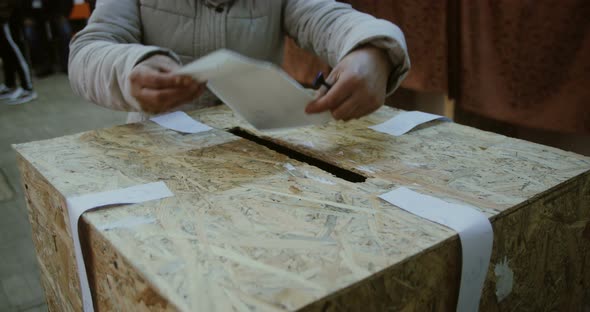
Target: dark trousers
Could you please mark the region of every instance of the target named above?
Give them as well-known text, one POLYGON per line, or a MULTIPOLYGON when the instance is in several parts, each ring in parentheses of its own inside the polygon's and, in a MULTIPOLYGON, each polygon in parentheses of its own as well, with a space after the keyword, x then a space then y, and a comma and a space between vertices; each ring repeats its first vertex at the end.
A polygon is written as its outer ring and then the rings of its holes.
POLYGON ((53 72, 54 68, 54 64, 58 64, 61 71, 67 72, 67 67, 69 51, 69 44, 72 34, 71 27, 67 18, 60 14, 49 10, 40 10, 34 9, 27 13, 25 27, 25 36, 31 47, 31 57, 33 65, 38 75, 42 76, 53 72))
POLYGON ((2 28, 0 32, 0 56, 3 62, 3 68, 5 80, 5 85, 10 88, 16 88, 16 76, 18 75, 22 89, 33 90, 31 70, 22 51, 22 46, 19 34, 20 28, 17 26, 21 24, 13 19, 10 21, 1 24, 2 28))

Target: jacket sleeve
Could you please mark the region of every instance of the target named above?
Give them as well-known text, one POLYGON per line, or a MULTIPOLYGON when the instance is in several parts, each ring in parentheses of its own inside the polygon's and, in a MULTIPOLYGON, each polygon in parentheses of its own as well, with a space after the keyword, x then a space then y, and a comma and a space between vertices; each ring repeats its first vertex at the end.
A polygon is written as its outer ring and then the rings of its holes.
POLYGON ((74 92, 97 104, 109 108, 126 111, 141 111, 140 106, 130 92, 130 82, 128 76, 136 64, 154 54, 164 54, 168 55, 180 63, 179 58, 172 51, 154 46, 146 46, 141 44, 142 36, 138 0, 99 0, 87 26, 74 37, 70 45, 69 68, 69 79, 74 92))
POLYGON ((283 11, 285 30, 289 36, 293 37, 299 46, 313 52, 334 68, 346 55, 359 46, 366 44, 370 44, 387 51, 393 66, 393 70, 390 76, 387 93, 391 94, 400 84, 407 74, 410 68, 410 62, 403 33, 397 26, 385 20, 377 19, 373 16, 356 11, 348 4, 338 3, 333 0, 285 0, 283 11))

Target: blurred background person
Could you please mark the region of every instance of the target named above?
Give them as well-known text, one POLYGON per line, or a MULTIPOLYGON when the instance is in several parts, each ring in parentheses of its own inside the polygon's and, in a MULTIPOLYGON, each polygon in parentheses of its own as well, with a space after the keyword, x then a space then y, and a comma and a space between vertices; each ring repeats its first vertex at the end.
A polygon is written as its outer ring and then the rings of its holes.
POLYGON ((69 17, 69 21, 72 31, 72 35, 74 35, 85 27, 90 16, 93 10, 95 5, 95 1, 73 0, 74 6, 70 13, 69 17))
POLYGON ((37 94, 33 90, 32 78, 30 69, 22 50, 23 45, 20 41, 20 37, 22 21, 22 2, 18 0, 0 0, 0 20, 2 28, 0 38, 0 54, 3 63, 2 65, 4 76, 4 84, 0 85, 0 99, 1 103, 14 105, 28 102, 37 98, 37 94), (20 87, 17 87, 17 74, 20 82, 20 87))
POLYGON ((27 0, 25 3, 26 7, 25 20, 24 25, 26 38, 30 46, 31 54, 31 59, 36 77, 44 77, 53 74, 56 70, 67 73, 67 63, 69 52, 69 42, 72 36, 72 30, 68 19, 74 5, 74 0, 27 0))

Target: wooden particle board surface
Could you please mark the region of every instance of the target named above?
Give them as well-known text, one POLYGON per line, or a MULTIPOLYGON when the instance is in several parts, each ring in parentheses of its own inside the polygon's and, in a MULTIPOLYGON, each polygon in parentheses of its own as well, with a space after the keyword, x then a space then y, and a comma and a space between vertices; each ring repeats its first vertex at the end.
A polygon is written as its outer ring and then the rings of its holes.
POLYGON ((362 120, 272 133, 258 133, 236 118, 226 107, 216 107, 195 112, 190 115, 218 129, 188 136, 161 128, 150 121, 16 146, 44 288, 51 311, 80 311, 81 303, 65 202, 67 197, 163 180, 176 196, 143 204, 113 207, 84 214, 80 230, 97 311, 232 311, 454 310, 459 283, 461 251, 456 233, 379 200, 377 196, 400 185, 450 201, 471 205, 491 218, 494 228, 494 248, 481 303, 482 310, 506 310, 521 306, 522 310, 555 309, 578 310, 590 305, 590 158, 453 124, 433 122, 397 139, 366 128, 399 113, 387 107, 362 120), (504 297, 496 294, 504 276, 494 271, 499 266, 513 273, 512 290, 504 297))

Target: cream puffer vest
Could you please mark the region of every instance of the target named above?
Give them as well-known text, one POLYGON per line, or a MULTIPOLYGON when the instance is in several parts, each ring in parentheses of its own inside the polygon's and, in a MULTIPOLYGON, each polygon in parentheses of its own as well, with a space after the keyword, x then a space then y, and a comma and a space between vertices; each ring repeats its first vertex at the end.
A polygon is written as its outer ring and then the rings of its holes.
MULTIPOLYGON (((135 113, 130 116, 129 121, 145 120, 148 116, 142 113, 139 103, 131 96, 128 76, 138 62, 154 54, 166 54, 182 63, 187 63, 218 49, 226 48, 250 57, 280 64, 285 34, 293 37, 300 46, 314 52, 332 66, 336 65, 345 55, 359 45, 370 43, 387 51, 396 67, 390 81, 390 90, 394 90, 410 68, 404 36, 400 29, 389 22, 355 11, 348 5, 329 0, 98 0, 96 8, 87 26, 73 38, 70 48, 69 76, 73 90, 93 102, 106 107, 135 113)), ((180 109, 189 110, 217 103, 211 94, 207 94, 194 103, 188 104, 180 109)))

